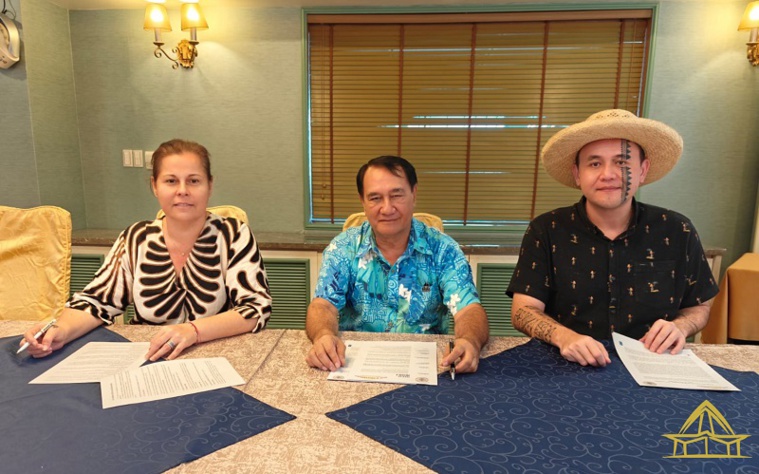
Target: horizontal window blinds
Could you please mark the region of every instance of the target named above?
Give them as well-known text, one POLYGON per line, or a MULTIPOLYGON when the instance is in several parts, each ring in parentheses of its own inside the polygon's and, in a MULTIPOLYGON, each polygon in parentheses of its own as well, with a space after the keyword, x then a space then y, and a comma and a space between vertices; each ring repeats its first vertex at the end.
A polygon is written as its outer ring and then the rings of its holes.
POLYGON ((310 143, 312 222, 338 222, 360 209, 354 177, 361 164, 376 156, 394 153, 412 161, 420 178, 416 210, 436 214, 448 224, 478 225, 524 223, 540 213, 575 202, 580 192, 555 183, 543 170, 539 162, 541 146, 557 131, 602 109, 619 108, 641 113, 650 30, 650 11, 582 12, 587 18, 561 19, 561 13, 552 13, 553 19, 535 20, 535 15, 515 14, 513 22, 498 14, 500 21, 438 22, 413 21, 414 15, 401 15, 403 23, 365 21, 353 16, 309 17, 310 143))

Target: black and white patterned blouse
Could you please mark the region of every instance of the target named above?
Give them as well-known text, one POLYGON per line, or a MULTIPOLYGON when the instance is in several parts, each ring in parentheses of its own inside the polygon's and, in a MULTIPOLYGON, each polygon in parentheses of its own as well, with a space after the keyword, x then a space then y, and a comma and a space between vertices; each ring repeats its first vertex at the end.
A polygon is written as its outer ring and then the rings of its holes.
POLYGON ((258 318, 254 332, 264 328, 271 314, 271 299, 263 261, 254 237, 248 225, 233 218, 224 218, 209 213, 205 225, 179 275, 175 270, 163 236, 161 219, 135 223, 122 232, 90 284, 81 292, 74 294, 68 302, 67 307, 84 311, 110 324, 116 316, 122 314, 130 303, 134 303, 135 317, 130 324, 178 324, 211 316, 230 310, 238 311, 245 319, 258 318))

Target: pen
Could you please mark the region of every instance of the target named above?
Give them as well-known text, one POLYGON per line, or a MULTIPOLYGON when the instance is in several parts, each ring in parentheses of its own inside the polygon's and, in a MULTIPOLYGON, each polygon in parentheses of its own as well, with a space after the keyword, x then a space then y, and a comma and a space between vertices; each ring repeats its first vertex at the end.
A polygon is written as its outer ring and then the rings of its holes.
MULTIPOLYGON (((50 321, 35 334, 34 337, 35 340, 39 338, 51 328, 57 321, 54 317, 51 321, 50 321)), ((29 342, 26 342, 18 349, 16 354, 19 354, 24 351, 30 346, 29 342)))
MULTIPOLYGON (((449 369, 451 380, 455 380, 456 371, 455 366, 455 361, 451 361, 449 368, 449 369)), ((449 342, 449 356, 452 352, 454 347, 454 341, 452 340, 450 341, 449 342)))

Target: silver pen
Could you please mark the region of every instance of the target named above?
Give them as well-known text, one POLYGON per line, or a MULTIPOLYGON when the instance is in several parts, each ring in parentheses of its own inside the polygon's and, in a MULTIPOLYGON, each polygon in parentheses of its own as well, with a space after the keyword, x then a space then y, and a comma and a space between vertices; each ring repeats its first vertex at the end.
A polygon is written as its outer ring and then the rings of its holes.
MULTIPOLYGON (((58 321, 54 318, 50 321, 35 334, 34 337, 35 340, 40 338, 44 334, 58 321)), ((29 342, 26 342, 18 349, 16 354, 19 354, 24 351, 28 348, 30 344, 29 342)))

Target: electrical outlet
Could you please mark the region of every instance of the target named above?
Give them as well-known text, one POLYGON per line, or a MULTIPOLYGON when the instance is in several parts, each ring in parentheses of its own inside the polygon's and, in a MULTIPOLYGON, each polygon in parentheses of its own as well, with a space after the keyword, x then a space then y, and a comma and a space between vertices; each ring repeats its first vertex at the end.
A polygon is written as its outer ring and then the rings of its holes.
POLYGON ((142 150, 132 150, 133 164, 134 167, 138 167, 142 168, 143 166, 143 154, 142 150))
POLYGON ((152 164, 152 159, 153 151, 145 151, 144 154, 145 167, 152 170, 153 168, 152 164))
POLYGON ((131 150, 122 150, 122 165, 125 167, 133 167, 134 165, 133 160, 133 156, 131 150))

